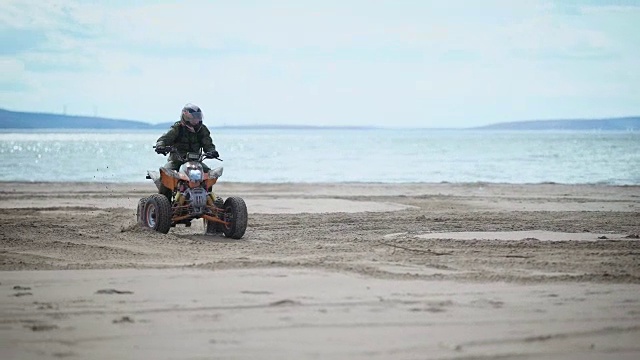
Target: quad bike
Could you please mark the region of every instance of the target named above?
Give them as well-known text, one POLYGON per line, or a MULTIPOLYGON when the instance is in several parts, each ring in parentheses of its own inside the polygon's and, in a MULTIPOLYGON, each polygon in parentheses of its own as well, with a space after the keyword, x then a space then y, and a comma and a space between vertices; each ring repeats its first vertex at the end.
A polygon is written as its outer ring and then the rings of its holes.
POLYGON ((213 158, 204 153, 187 153, 185 157, 180 155, 175 147, 166 147, 162 154, 172 153, 177 154, 178 158, 185 163, 176 171, 162 167, 157 171, 148 171, 146 178, 153 180, 158 189, 158 193, 139 200, 137 211, 138 223, 143 226, 165 234, 173 227, 180 223, 190 228, 192 220, 203 218, 205 235, 224 234, 227 238, 240 239, 245 234, 248 217, 246 205, 243 199, 239 197, 229 197, 224 201, 212 192, 212 187, 223 173, 223 168, 219 167, 207 172, 203 171, 202 160, 213 158))

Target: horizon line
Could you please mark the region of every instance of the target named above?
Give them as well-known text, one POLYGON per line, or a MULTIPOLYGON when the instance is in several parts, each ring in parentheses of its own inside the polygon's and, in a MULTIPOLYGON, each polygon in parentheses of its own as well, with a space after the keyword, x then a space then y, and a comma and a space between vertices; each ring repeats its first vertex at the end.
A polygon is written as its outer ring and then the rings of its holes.
MULTIPOLYGON (((223 122, 221 126, 208 126, 214 128, 296 128, 319 129, 358 129, 362 130, 371 129, 414 129, 437 130, 468 130, 485 128, 495 126, 515 124, 523 124, 537 122, 546 122, 592 121, 636 119, 640 119, 640 114, 636 115, 584 118, 586 117, 566 118, 531 119, 523 120, 498 121, 482 125, 459 127, 434 127, 412 126, 397 126, 361 125, 318 125, 296 124, 271 123, 267 124, 247 124, 229 125, 223 122)), ((175 123, 175 121, 165 121, 156 123, 152 123, 141 120, 123 119, 89 115, 79 115, 45 112, 37 112, 9 110, 5 108, 0 108, 0 113, 1 111, 20 114, 29 114, 51 116, 55 116, 96 119, 103 120, 143 124, 151 127, 166 126, 166 124, 175 123)))

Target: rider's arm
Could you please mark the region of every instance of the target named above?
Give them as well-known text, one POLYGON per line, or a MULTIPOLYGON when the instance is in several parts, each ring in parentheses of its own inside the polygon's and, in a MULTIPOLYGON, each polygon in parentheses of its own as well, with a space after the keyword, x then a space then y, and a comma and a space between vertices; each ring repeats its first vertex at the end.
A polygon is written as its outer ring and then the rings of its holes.
POLYGON ((171 126, 171 127, 166 133, 159 137, 156 143, 156 146, 170 146, 174 144, 177 137, 179 133, 179 127, 175 124, 171 126))
POLYGON ((202 147, 204 152, 208 152, 215 151, 216 149, 215 145, 213 144, 212 137, 211 138, 210 132, 206 126, 202 125, 202 129, 198 132, 202 135, 201 140, 202 147))

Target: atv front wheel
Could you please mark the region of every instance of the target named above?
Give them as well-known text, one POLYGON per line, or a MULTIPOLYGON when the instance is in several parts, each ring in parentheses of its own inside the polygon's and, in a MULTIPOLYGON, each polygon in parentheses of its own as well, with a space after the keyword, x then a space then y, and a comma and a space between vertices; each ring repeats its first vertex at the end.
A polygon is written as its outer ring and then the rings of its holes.
POLYGON ((172 214, 171 205, 166 196, 159 194, 154 194, 147 198, 145 209, 145 215, 144 219, 148 227, 158 232, 167 234, 171 226, 171 220, 172 214))
POLYGON ((226 237, 229 237, 235 239, 241 239, 246 230, 248 218, 247 208, 243 199, 239 197, 228 197, 224 203, 224 220, 229 224, 224 226, 223 231, 226 237))

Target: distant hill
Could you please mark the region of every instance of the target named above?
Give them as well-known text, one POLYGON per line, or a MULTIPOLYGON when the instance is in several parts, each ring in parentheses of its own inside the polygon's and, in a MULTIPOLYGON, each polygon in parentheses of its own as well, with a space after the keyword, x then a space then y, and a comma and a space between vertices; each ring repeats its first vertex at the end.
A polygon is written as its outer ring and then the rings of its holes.
MULTIPOLYGON (((166 129, 171 126, 174 122, 169 122, 158 124, 151 124, 139 121, 131 120, 113 119, 97 117, 43 113, 21 112, 11 111, 0 109, 0 129, 115 129, 166 129)), ((218 128, 237 129, 327 129, 335 128, 340 129, 373 129, 373 127, 352 126, 338 127, 311 126, 305 125, 229 125, 227 126, 218 126, 218 128)))
MULTIPOLYGON (((43 113, 21 112, 0 109, 0 129, 115 129, 166 129, 171 126, 174 122, 169 122, 158 124, 151 124, 139 121, 131 120, 113 119, 97 117, 43 113)), ((368 129, 374 129, 374 127, 360 126, 328 127, 326 126, 292 125, 229 125, 225 126, 217 126, 217 128, 236 129, 271 129, 275 130, 282 129, 355 129, 359 130, 368 129)))
MULTIPOLYGON (((0 109, 0 129, 142 129, 166 129, 174 122, 169 122, 158 124, 151 124, 139 121, 85 116, 77 116, 45 113, 19 112, 0 109)), ((618 118, 583 120, 537 120, 499 123, 473 128, 481 130, 607 130, 611 131, 618 130, 624 131, 629 130, 640 131, 640 117, 624 117, 618 118)), ((221 126, 217 128, 268 129, 354 129, 358 130, 375 129, 375 127, 361 126, 348 126, 342 127, 330 126, 286 125, 241 125, 239 126, 221 126)))
POLYGON ((625 131, 629 130, 640 131, 640 117, 622 117, 620 118, 593 119, 557 120, 538 120, 498 123, 475 128, 477 129, 498 130, 594 130, 617 131, 625 131))
POLYGON ((0 109, 0 128, 9 129, 154 129, 159 127, 166 128, 168 124, 162 124, 154 125, 138 121, 128 120, 120 120, 97 117, 79 116, 74 116, 58 114, 43 113, 17 112, 0 109))

